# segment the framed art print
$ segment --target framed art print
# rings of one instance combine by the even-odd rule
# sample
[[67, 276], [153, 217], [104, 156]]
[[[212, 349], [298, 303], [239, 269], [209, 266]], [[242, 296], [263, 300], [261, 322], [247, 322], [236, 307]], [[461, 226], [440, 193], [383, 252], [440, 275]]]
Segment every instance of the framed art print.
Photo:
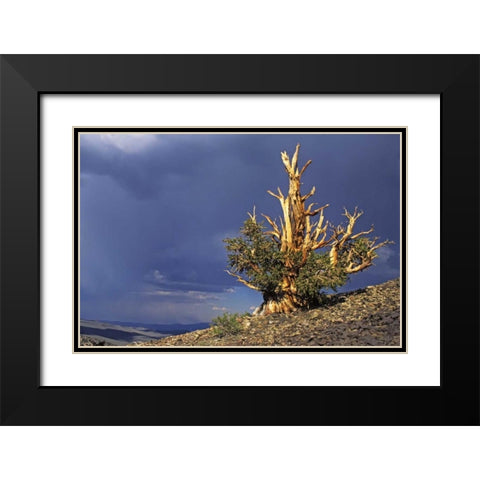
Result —
[[[75, 352], [208, 351], [255, 351], [406, 352], [406, 294], [405, 255], [406, 221], [406, 128], [151, 128], [116, 128], [74, 128], [74, 214], [75, 274], [73, 331]], [[340, 203], [362, 204], [378, 219], [377, 228], [365, 222], [360, 207], [340, 208]], [[329, 204], [322, 206], [315, 202], [315, 188], [323, 199], [330, 197], [340, 210], [326, 220]], [[262, 181], [285, 185], [284, 176], [289, 184], [284, 195], [282, 190], [262, 192]], [[308, 167], [310, 176], [322, 183], [302, 193]], [[302, 160], [303, 155], [320, 155], [319, 162]], [[280, 214], [279, 220], [262, 212], [269, 208]], [[279, 206], [267, 201], [268, 195], [279, 201]], [[282, 145], [294, 152], [290, 156]]]
[[[3, 424], [405, 425], [479, 424], [477, 269], [478, 252], [479, 56], [3, 56], [1, 65], [2, 97], [2, 236], [1, 371]], [[191, 401], [202, 406], [200, 415], [186, 408]], [[296, 62], [294, 72], [282, 68]]]

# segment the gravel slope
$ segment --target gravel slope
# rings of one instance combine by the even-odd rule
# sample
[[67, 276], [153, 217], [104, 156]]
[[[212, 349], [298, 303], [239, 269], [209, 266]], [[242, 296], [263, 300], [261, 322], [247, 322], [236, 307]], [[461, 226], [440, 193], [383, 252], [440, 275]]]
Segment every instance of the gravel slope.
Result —
[[219, 337], [211, 328], [196, 331], [181, 335], [168, 337], [155, 341], [131, 344], [131, 346], [335, 346], [400, 346], [400, 283], [398, 278], [382, 284], [343, 294], [328, 295], [326, 304], [320, 308], [288, 314], [276, 314], [238, 319], [243, 327], [238, 334]]

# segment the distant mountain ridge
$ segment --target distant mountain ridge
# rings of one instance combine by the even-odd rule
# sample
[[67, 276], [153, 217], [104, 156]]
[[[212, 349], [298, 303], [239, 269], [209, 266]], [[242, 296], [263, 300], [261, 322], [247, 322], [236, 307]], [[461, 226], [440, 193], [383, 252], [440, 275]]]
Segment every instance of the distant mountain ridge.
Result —
[[110, 321], [103, 323], [108, 323], [119, 326], [124, 326], [136, 328], [144, 328], [149, 330], [158, 332], [165, 333], [175, 332], [175, 334], [190, 332], [194, 330], [203, 329], [210, 327], [212, 325], [208, 322], [202, 322], [190, 324], [153, 324], [134, 322]]
[[119, 346], [135, 342], [142, 342], [156, 340], [167, 336], [183, 334], [199, 329], [209, 328], [210, 323], [199, 323], [183, 325], [175, 324], [171, 325], [161, 324], [148, 324], [136, 322], [123, 322], [115, 321], [111, 322], [80, 319], [80, 326], [81, 346], [94, 342], [98, 344]]

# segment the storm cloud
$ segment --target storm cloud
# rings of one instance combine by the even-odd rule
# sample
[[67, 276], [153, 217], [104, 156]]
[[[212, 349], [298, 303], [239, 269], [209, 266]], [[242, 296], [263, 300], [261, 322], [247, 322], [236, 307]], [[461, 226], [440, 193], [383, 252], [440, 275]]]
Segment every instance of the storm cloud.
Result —
[[396, 242], [380, 250], [375, 266], [353, 277], [344, 288], [351, 289], [381, 282], [399, 276], [400, 254], [400, 161], [399, 136], [395, 134], [117, 134], [81, 133], [80, 138], [80, 255], [81, 317], [86, 319], [130, 321], [150, 323], [187, 323], [206, 321], [224, 311], [246, 311], [262, 302], [261, 295], [242, 286], [225, 273], [227, 257], [222, 239], [236, 235], [254, 205], [257, 211], [277, 218], [280, 214], [279, 202], [265, 192], [278, 186], [286, 191], [287, 179], [280, 158], [280, 151], [293, 152], [297, 143], [301, 143], [300, 162], [313, 161], [303, 177], [305, 193], [315, 184], [317, 194], [311, 199], [319, 204], [331, 204], [325, 212], [326, 219], [337, 224], [345, 220], [341, 215], [345, 206], [351, 211], [356, 205], [365, 212], [358, 222], [359, 230], [375, 224], [375, 235]]

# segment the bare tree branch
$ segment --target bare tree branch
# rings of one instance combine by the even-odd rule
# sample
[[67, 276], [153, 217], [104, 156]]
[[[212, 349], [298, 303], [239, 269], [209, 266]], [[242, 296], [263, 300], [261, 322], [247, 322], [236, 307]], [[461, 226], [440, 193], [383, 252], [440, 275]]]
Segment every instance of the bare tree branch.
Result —
[[238, 274], [235, 273], [228, 270], [225, 270], [226, 273], [232, 276], [238, 280], [240, 282], [250, 288], [259, 291], [261, 291], [260, 288], [252, 284], [244, 279]]
[[299, 175], [300, 177], [302, 176], [304, 172], [312, 162], [312, 160], [308, 160], [301, 170], [300, 171]]
[[284, 200], [284, 196], [282, 192], [281, 191], [280, 187], [277, 187], [277, 189], [279, 193], [277, 194], [276, 194], [269, 190], [266, 192], [281, 201], [282, 201]]
[[310, 192], [307, 194], [301, 197], [301, 201], [304, 202], [309, 198], [314, 195], [316, 189], [315, 186], [313, 186]]

